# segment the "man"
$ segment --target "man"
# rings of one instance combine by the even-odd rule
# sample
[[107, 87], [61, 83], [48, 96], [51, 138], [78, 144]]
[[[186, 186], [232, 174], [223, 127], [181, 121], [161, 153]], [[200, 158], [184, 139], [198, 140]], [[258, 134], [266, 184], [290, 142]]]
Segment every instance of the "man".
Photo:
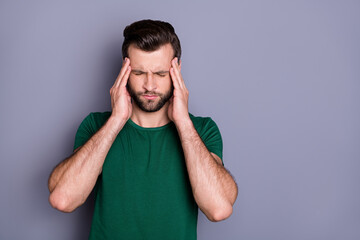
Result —
[[74, 153], [55, 168], [49, 178], [50, 202], [53, 207], [64, 212], [71, 212], [84, 203], [93, 189], [95, 194], [95, 206], [90, 235], [90, 239], [196, 239], [198, 206], [210, 221], [220, 221], [229, 217], [232, 212], [232, 208], [237, 196], [237, 187], [233, 178], [223, 166], [222, 157], [222, 142], [219, 130], [211, 118], [196, 117], [188, 112], [188, 92], [181, 74], [181, 50], [180, 43], [173, 27], [168, 23], [160, 21], [142, 20], [127, 26], [124, 31], [124, 41], [122, 49], [124, 61], [121, 70], [114, 84], [110, 90], [112, 111], [91, 113], [81, 123], [75, 138]]

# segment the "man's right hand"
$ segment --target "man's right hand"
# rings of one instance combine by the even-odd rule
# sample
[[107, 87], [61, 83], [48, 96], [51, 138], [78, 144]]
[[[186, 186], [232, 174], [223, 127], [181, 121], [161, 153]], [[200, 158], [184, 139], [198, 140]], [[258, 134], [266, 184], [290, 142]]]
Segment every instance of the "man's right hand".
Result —
[[125, 122], [131, 117], [132, 111], [131, 97], [126, 87], [131, 71], [130, 61], [129, 57], [124, 59], [122, 67], [118, 76], [114, 84], [110, 90], [112, 110], [112, 116], [116, 119]]
[[126, 58], [119, 74], [114, 84], [110, 90], [112, 108], [112, 112], [111, 116], [108, 120], [82, 147], [78, 148], [76, 152], [64, 160], [54, 169], [49, 178], [48, 185], [50, 193], [49, 200], [51, 205], [58, 210], [65, 212], [71, 212], [84, 203], [94, 187], [98, 177], [102, 171], [102, 167], [109, 150], [116, 138], [118, 133], [122, 128], [128, 119], [131, 117], [132, 111], [131, 97], [126, 88], [126, 86], [131, 71], [130, 60]]

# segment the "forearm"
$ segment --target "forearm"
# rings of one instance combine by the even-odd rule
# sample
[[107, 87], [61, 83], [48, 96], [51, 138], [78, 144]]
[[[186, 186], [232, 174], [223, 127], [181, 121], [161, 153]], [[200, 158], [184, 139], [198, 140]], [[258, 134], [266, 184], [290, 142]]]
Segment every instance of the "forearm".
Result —
[[231, 215], [232, 211], [232, 207], [237, 197], [237, 187], [235, 181], [221, 163], [216, 161], [216, 160], [208, 150], [201, 139], [193, 125], [190, 119], [189, 120], [177, 125], [177, 127], [181, 141], [185, 157], [186, 164], [193, 193], [195, 200], [200, 208], [211, 221], [219, 221], [224, 219]]
[[62, 211], [68, 212], [72, 211], [83, 203], [91, 192], [102, 169], [105, 158], [117, 135], [125, 123], [114, 118], [110, 117], [106, 123], [76, 152], [56, 167], [50, 176], [49, 181], [49, 185], [50, 195], [49, 199], [52, 206]]
[[50, 193], [52, 193], [63, 174], [68, 168], [70, 166], [71, 166], [73, 157], [75, 154], [82, 146], [81, 146], [74, 150], [74, 151], [71, 156], [70, 156], [57, 165], [53, 170], [48, 180], [48, 188]]

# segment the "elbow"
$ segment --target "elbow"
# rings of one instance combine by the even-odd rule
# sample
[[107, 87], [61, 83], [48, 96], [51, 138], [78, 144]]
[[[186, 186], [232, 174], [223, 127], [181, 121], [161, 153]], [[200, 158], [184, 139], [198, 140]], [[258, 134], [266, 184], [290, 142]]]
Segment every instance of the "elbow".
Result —
[[207, 216], [209, 220], [213, 222], [217, 222], [222, 221], [230, 217], [233, 211], [233, 209], [232, 205], [228, 204], [228, 205], [222, 207], [215, 210], [210, 214]]
[[55, 192], [52, 192], [49, 197], [49, 202], [52, 207], [62, 212], [68, 213], [72, 212], [77, 208], [72, 206], [71, 205], [67, 199], [63, 196], [59, 196], [59, 194]]

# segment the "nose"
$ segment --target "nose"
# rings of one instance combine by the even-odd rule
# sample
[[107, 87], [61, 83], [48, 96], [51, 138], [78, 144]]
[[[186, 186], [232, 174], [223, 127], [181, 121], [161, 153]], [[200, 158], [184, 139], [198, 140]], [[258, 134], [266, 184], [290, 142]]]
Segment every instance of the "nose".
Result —
[[144, 88], [148, 91], [152, 91], [156, 90], [156, 80], [153, 74], [153, 73], [149, 72], [146, 74], [146, 78], [144, 84]]

